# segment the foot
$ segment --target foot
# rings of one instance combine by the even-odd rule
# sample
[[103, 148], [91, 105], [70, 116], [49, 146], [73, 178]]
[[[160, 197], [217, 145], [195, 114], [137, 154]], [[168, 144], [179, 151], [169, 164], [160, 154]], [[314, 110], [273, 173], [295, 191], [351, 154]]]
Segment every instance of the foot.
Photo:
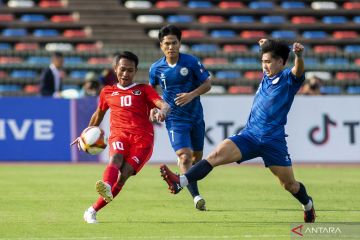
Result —
[[171, 193], [175, 194], [179, 193], [182, 189], [182, 188], [180, 185], [180, 180], [179, 175], [176, 174], [171, 171], [166, 165], [162, 164], [160, 167], [160, 169], [161, 175], [168, 185], [171, 192]]
[[205, 200], [199, 195], [195, 197], [194, 200], [195, 208], [199, 210], [200, 211], [206, 211], [206, 209]]
[[304, 211], [304, 222], [307, 223], [314, 223], [315, 221], [316, 216], [315, 212], [313, 199], [310, 197], [309, 196], [311, 203], [312, 201], [312, 208], [310, 210], [306, 211]]
[[100, 180], [96, 182], [96, 190], [104, 199], [107, 203], [111, 202], [113, 200], [113, 196], [111, 190], [111, 186], [107, 183]]
[[90, 224], [93, 224], [98, 223], [96, 218], [96, 214], [97, 212], [92, 208], [94, 207], [91, 207], [87, 209], [84, 213], [83, 217], [85, 221], [86, 222]]

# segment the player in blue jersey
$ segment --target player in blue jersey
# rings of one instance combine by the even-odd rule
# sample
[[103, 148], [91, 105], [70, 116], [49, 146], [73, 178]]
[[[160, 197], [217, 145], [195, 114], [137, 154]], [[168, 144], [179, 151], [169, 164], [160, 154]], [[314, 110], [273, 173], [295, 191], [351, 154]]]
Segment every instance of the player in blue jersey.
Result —
[[[192, 165], [202, 159], [205, 133], [205, 125], [203, 117], [203, 110], [199, 96], [209, 91], [211, 87], [210, 76], [209, 72], [204, 68], [199, 59], [191, 55], [180, 53], [179, 51], [181, 43], [181, 33], [180, 29], [173, 25], [168, 25], [160, 29], [159, 34], [160, 47], [165, 56], [152, 64], [149, 73], [149, 78], [150, 84], [154, 87], [160, 84], [163, 94], [163, 99], [171, 106], [171, 111], [165, 120], [168, 133], [171, 144], [178, 157], [178, 165], [181, 173], [185, 173]], [[188, 185], [188, 189], [193, 198], [195, 206], [198, 210], [206, 210], [205, 201], [199, 193], [197, 182], [195, 181]], [[156, 109], [151, 112], [151, 116], [156, 116]]]
[[165, 181], [167, 182], [172, 193], [176, 194], [185, 186], [194, 181], [197, 181], [207, 176], [214, 167], [225, 164], [235, 162], [240, 163], [256, 157], [262, 157], [266, 167], [270, 169], [274, 175], [278, 177], [282, 186], [288, 191], [304, 206], [304, 222], [314, 222], [316, 217], [312, 198], [307, 193], [305, 187], [302, 183], [295, 180], [290, 157], [287, 147], [285, 129], [288, 113], [292, 104], [295, 95], [304, 81], [304, 62], [302, 56], [304, 48], [300, 43], [294, 43], [292, 49], [295, 55], [294, 65], [291, 69], [285, 67], [290, 51], [288, 45], [282, 41], [262, 39], [259, 42], [261, 48], [262, 66], [264, 75], [256, 93], [251, 111], [245, 127], [239, 134], [232, 136], [220, 143], [214, 151], [205, 159], [200, 161], [187, 172], [183, 175], [177, 175], [171, 172], [165, 164], [160, 166], [161, 174]]

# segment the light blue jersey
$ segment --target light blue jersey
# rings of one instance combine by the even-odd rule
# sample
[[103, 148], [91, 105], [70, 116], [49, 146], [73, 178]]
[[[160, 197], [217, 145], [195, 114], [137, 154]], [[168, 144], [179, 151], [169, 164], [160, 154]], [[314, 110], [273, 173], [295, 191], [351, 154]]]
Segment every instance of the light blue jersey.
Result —
[[163, 99], [171, 106], [171, 111], [167, 117], [166, 121], [174, 121], [172, 120], [187, 122], [192, 122], [195, 120], [203, 119], [203, 111], [199, 96], [195, 98], [189, 103], [181, 107], [176, 105], [174, 100], [177, 96], [178, 93], [187, 93], [192, 91], [201, 85], [210, 75], [208, 72], [197, 58], [191, 55], [180, 53], [178, 62], [175, 66], [171, 66], [166, 62], [166, 58], [164, 57], [151, 65], [149, 76], [149, 81], [152, 86], [160, 85], [163, 92]]
[[287, 121], [287, 115], [290, 109], [294, 99], [294, 97], [305, 79], [304, 75], [298, 78], [292, 73], [290, 68], [286, 68], [271, 78], [265, 74], [260, 84], [256, 93], [250, 115], [247, 122], [245, 129], [255, 136], [260, 138], [265, 137], [285, 137], [285, 125]]

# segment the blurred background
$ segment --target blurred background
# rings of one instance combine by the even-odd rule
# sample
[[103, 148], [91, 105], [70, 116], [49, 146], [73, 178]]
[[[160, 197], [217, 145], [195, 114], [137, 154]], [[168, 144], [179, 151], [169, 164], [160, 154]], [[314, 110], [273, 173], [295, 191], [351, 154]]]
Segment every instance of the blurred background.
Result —
[[[165, 24], [175, 24], [183, 30], [182, 51], [198, 56], [213, 76], [213, 86], [204, 105], [207, 112], [207, 102], [215, 101], [220, 104], [215, 114], [207, 113], [214, 118], [205, 120], [209, 122], [218, 117], [209, 127], [216, 128], [221, 121], [232, 121], [237, 115], [226, 118], [229, 114], [218, 114], [224, 105], [236, 109], [242, 102], [242, 96], [246, 99], [241, 114], [243, 119], [235, 129], [220, 129], [215, 138], [208, 137], [207, 142], [210, 147], [239, 128], [246, 120], [252, 102], [246, 98], [252, 97], [262, 77], [258, 43], [260, 38], [281, 38], [291, 43], [297, 41], [305, 45], [306, 82], [298, 94], [317, 96], [305, 99], [309, 96], [301, 97], [299, 109], [311, 109], [311, 112], [295, 112], [289, 132], [296, 132], [296, 127], [302, 124], [297, 116], [312, 120], [301, 128], [303, 141], [289, 144], [296, 146], [306, 143], [315, 150], [329, 153], [317, 158], [322, 161], [331, 160], [334, 151], [346, 152], [343, 161], [360, 161], [359, 139], [360, 109], [360, 2], [347, 0], [317, 1], [310, 0], [298, 1], [272, 0], [264, 1], [219, 1], [175, 1], [147, 0], [143, 1], [97, 0], [0, 0], [0, 97], [0, 147], [11, 150], [9, 154], [0, 153], [0, 160], [44, 160], [49, 159], [78, 161], [89, 157], [66, 151], [67, 145], [86, 125], [96, 105], [96, 101], [87, 99], [97, 96], [102, 87], [116, 80], [111, 69], [111, 57], [116, 51], [131, 50], [140, 57], [139, 71], [136, 78], [138, 82], [148, 83], [148, 72], [150, 64], [162, 56], [157, 38], [158, 30]], [[55, 54], [60, 56], [61, 62], [57, 68], [55, 90], [49, 94], [43, 94], [46, 72], [54, 63]], [[48, 154], [29, 156], [29, 150], [38, 148], [50, 150]], [[60, 143], [62, 147], [58, 151], [54, 151]], [[160, 150], [155, 150], [155, 157], [160, 154]], [[28, 148], [23, 154], [18, 150]], [[331, 135], [331, 128], [338, 131]], [[168, 142], [165, 135], [161, 142]], [[311, 158], [302, 156], [299, 160]], [[341, 161], [341, 156], [334, 158]], [[317, 131], [311, 131], [318, 126]]]

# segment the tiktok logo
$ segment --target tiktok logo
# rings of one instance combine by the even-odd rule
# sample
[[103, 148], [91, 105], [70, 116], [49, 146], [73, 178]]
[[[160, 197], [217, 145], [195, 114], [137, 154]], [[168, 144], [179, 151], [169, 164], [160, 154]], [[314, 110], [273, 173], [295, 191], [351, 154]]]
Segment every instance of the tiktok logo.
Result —
[[310, 129], [309, 136], [310, 141], [314, 144], [317, 145], [322, 145], [326, 143], [329, 139], [330, 135], [330, 126], [332, 126], [336, 127], [337, 125], [337, 123], [335, 121], [331, 120], [329, 116], [327, 114], [323, 114], [323, 118], [322, 135], [319, 136], [321, 137], [316, 137], [319, 135], [321, 128], [318, 126], [316, 126]]

